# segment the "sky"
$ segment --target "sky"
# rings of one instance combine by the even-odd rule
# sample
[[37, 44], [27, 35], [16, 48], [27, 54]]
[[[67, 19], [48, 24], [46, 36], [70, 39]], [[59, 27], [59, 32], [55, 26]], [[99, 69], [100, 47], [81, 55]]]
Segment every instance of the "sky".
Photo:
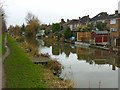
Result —
[[37, 16], [42, 23], [45, 24], [60, 22], [60, 21], [62, 18], [66, 21], [68, 19], [77, 19], [84, 16], [89, 15], [90, 17], [91, 18], [101, 12], [107, 12], [109, 14], [114, 14], [116, 9], [117, 11], [118, 9], [118, 3], [120, 0], [0, 0], [0, 2], [2, 2], [4, 8], [7, 16], [7, 26], [12, 25], [17, 25], [15, 24], [21, 25], [26, 22], [25, 19], [26, 16], [28, 12], [30, 12]]

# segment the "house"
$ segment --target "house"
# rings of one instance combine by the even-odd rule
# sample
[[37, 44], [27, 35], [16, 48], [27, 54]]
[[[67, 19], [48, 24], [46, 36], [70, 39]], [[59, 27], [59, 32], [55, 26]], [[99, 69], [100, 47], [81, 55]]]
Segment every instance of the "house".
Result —
[[45, 30], [38, 30], [37, 34], [35, 35], [38, 37], [43, 37], [41, 36], [45, 35]]
[[120, 14], [118, 13], [118, 9], [117, 11], [116, 9], [115, 14], [113, 14], [109, 15], [106, 21], [107, 25], [107, 28], [111, 31], [109, 32], [114, 32], [120, 30]]
[[96, 22], [103, 22], [104, 23], [108, 17], [108, 16], [107, 12], [102, 12], [98, 14], [89, 20], [91, 21], [89, 22], [96, 24]]
[[[120, 30], [116, 31], [112, 32], [114, 31], [110, 32], [110, 45], [113, 46], [118, 46], [119, 45], [120, 46], [118, 43], [118, 41], [120, 37]], [[120, 41], [119, 40], [119, 42], [120, 42]]]
[[78, 27], [80, 26], [80, 19], [75, 19], [69, 20], [68, 18], [66, 24], [65, 22], [66, 26], [68, 26], [71, 30], [71, 31], [75, 32], [78, 31]]
[[120, 12], [119, 14], [117, 9], [115, 12], [115, 14], [113, 14], [109, 15], [106, 21], [108, 30], [110, 31], [110, 45], [113, 46], [117, 46], [118, 44], [118, 38], [120, 35]]
[[91, 44], [104, 45], [109, 45], [110, 41], [110, 35], [108, 31], [94, 31], [93, 33], [92, 31], [91, 37], [92, 39]]
[[80, 24], [83, 25], [87, 25], [88, 24], [90, 20], [89, 15], [85, 16], [84, 15], [81, 19], [80, 17]]
[[120, 46], [120, 37], [119, 37], [117, 38], [116, 39], [116, 46]]

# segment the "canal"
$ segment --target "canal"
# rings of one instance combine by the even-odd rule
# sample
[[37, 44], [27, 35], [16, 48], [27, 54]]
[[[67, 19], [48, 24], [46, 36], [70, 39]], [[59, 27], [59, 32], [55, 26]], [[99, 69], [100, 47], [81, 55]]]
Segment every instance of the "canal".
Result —
[[51, 58], [56, 59], [62, 64], [64, 68], [62, 68], [62, 73], [61, 71], [60, 77], [64, 78], [65, 79], [73, 80], [75, 89], [76, 88], [112, 88], [118, 88], [118, 70], [120, 67], [120, 57], [107, 51], [102, 50], [98, 49], [90, 48], [77, 45], [79, 46], [77, 46], [73, 44], [63, 43], [58, 43], [60, 42], [55, 43], [51, 42], [51, 43], [41, 41], [43, 40], [38, 40], [39, 44], [39, 52], [44, 53], [49, 53], [51, 57]]

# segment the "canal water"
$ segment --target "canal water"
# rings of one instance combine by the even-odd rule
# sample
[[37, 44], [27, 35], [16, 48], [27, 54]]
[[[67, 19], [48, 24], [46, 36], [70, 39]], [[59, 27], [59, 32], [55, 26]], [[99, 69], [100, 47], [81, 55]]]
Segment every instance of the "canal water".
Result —
[[39, 52], [45, 53], [49, 53], [51, 57], [51, 58], [56, 59], [62, 64], [64, 68], [63, 68], [61, 73], [60, 76], [61, 77], [65, 79], [73, 80], [75, 89], [76, 88], [118, 88], [118, 70], [120, 66], [120, 57], [116, 55], [112, 54], [108, 51], [106, 51], [98, 49], [90, 48], [78, 45], [77, 46], [73, 44], [61, 43], [55, 43], [51, 42], [51, 43], [44, 42], [41, 40], [39, 40]]

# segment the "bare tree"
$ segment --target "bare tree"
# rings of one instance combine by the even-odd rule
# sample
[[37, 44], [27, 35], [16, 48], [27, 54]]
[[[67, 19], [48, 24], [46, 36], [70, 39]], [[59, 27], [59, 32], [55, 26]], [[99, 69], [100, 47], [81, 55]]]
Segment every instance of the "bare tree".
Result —
[[40, 27], [41, 23], [37, 16], [36, 16], [33, 14], [29, 12], [28, 13], [25, 19], [26, 19], [27, 27], [27, 34], [30, 36], [35, 36], [35, 35], [37, 31]]
[[29, 23], [30, 25], [30, 22], [34, 21], [38, 23], [38, 24], [42, 24], [41, 23], [37, 16], [36, 16], [30, 12], [29, 11], [25, 19], [28, 25]]

